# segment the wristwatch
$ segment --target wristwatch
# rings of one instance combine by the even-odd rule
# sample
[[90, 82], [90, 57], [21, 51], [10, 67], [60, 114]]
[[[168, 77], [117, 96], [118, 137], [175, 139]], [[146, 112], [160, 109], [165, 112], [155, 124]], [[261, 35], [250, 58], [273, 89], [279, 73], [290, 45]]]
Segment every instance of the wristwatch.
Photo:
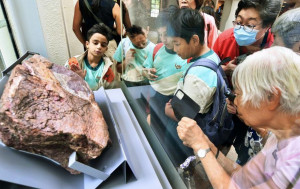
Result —
[[210, 153], [211, 149], [209, 148], [207, 149], [199, 149], [197, 152], [197, 156], [200, 158], [204, 158], [209, 151]]

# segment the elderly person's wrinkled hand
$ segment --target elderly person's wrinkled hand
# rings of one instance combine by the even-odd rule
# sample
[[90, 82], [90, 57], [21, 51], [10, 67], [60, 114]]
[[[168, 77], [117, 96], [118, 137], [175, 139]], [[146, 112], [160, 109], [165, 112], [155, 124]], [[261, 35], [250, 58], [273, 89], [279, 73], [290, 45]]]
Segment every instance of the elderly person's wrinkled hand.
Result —
[[236, 107], [233, 102], [228, 99], [226, 99], [227, 105], [227, 111], [231, 114], [236, 114], [237, 113], [236, 109], [237, 111]]
[[205, 149], [209, 147], [206, 136], [201, 129], [197, 124], [197, 122], [192, 119], [185, 117], [183, 117], [178, 124], [177, 131], [179, 137], [183, 142], [183, 144], [194, 149], [198, 149], [202, 148]]

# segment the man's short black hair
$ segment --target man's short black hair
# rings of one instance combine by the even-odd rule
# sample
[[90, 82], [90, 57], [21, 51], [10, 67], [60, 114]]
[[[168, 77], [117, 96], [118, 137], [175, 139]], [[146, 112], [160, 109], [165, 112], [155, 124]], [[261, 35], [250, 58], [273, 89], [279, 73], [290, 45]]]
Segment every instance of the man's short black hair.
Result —
[[136, 25], [132, 25], [132, 27], [128, 28], [126, 31], [127, 35], [132, 38], [132, 37], [136, 37], [135, 36], [140, 34], [145, 35], [144, 31], [143, 31], [142, 27]]
[[173, 14], [167, 27], [167, 35], [173, 37], [179, 37], [185, 39], [188, 44], [193, 35], [198, 35], [201, 44], [203, 45], [204, 43], [204, 30], [205, 24], [203, 16], [196, 10], [186, 8], [182, 9], [179, 9]]
[[277, 17], [281, 9], [281, 0], [241, 0], [238, 4], [238, 8], [237, 8], [235, 13], [235, 17], [237, 17], [239, 13], [242, 9], [254, 8], [258, 12], [263, 23], [262, 22], [262, 27], [264, 28], [272, 25], [275, 20]]
[[108, 42], [113, 39], [112, 32], [111, 34], [111, 29], [104, 24], [102, 23], [98, 24], [93, 25], [93, 27], [88, 30], [87, 35], [87, 41], [89, 41], [93, 34], [94, 35], [95, 33], [99, 33], [106, 37], [106, 38]]

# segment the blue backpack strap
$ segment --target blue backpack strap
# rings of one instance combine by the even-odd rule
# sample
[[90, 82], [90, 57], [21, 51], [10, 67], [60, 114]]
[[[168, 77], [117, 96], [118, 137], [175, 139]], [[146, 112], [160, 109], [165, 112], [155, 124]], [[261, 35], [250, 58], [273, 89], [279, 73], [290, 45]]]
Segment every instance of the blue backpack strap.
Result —
[[223, 73], [222, 75], [220, 66], [213, 61], [209, 59], [205, 58], [201, 58], [191, 65], [187, 70], [184, 76], [183, 81], [184, 82], [185, 77], [190, 69], [193, 67], [197, 66], [201, 66], [206, 67], [216, 72], [217, 76], [217, 84], [216, 91], [214, 96], [213, 110], [217, 110], [215, 115], [213, 116], [215, 121], [220, 117], [219, 100], [219, 96], [222, 92], [224, 95], [224, 90], [228, 89], [227, 88], [227, 86], [224, 80], [220, 79], [223, 78]]
[[213, 61], [209, 59], [205, 58], [202, 58], [200, 59], [195, 62], [189, 67], [185, 73], [183, 79], [183, 83], [184, 81], [184, 80], [187, 74], [192, 67], [199, 66], [207, 67], [207, 68], [211, 69], [217, 73], [218, 73], [219, 66]]

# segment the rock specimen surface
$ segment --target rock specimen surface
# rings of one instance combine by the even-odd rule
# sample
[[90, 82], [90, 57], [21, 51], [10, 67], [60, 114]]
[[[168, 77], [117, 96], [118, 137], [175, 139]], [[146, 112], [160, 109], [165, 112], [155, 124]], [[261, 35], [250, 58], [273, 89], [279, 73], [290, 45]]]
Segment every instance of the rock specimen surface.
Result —
[[29, 59], [22, 62], [22, 65], [18, 65], [14, 68], [6, 85], [0, 101], [0, 140], [5, 144], [10, 147], [49, 157], [58, 162], [65, 168], [75, 175], [77, 171], [68, 168], [68, 159], [71, 153], [76, 151], [79, 157], [81, 162], [86, 163], [91, 159], [98, 157], [106, 146], [109, 139], [109, 135], [107, 126], [100, 109], [94, 99], [93, 92], [89, 89], [88, 84], [75, 73], [62, 66], [51, 63], [46, 59], [38, 55], [35, 55]]

